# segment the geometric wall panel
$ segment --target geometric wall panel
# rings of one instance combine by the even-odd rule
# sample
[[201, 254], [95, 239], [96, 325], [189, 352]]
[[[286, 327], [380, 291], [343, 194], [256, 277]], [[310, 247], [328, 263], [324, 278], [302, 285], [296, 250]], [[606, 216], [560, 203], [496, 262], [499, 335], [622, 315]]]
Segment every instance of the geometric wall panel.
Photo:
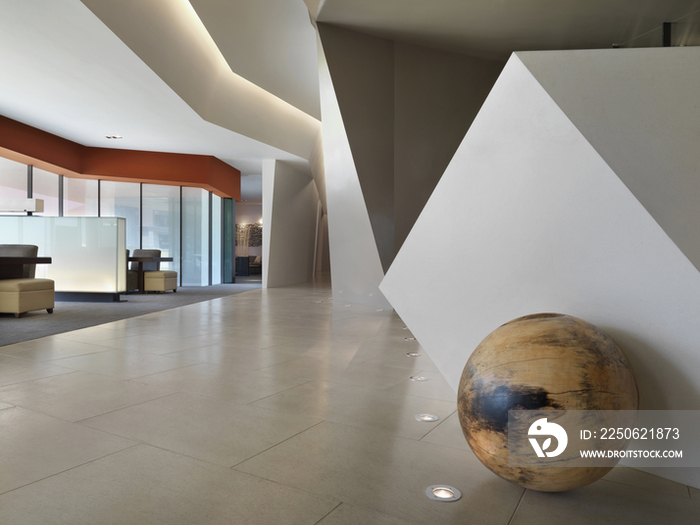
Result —
[[580, 51], [548, 53], [520, 53], [519, 58], [562, 110], [690, 260], [700, 269], [700, 205], [700, 158], [698, 143], [700, 135], [700, 47], [675, 47], [644, 49], [612, 49], [601, 51]]
[[[696, 409], [700, 404], [700, 353], [697, 349], [700, 326], [700, 273], [561, 108], [514, 53], [496, 83], [381, 284], [380, 288], [455, 390], [464, 364], [477, 344], [494, 329], [515, 317], [538, 312], [560, 312], [580, 317], [599, 326], [618, 342], [633, 363], [643, 409]], [[699, 487], [700, 475], [695, 469], [678, 469], [661, 475]], [[567, 85], [573, 96], [595, 105], [597, 100], [589, 98], [584, 84]], [[578, 64], [560, 60], [559, 52], [544, 52], [537, 60], [558, 59], [558, 72]], [[587, 60], [601, 52], [587, 52]]]
[[388, 303], [378, 288], [384, 274], [368, 213], [335, 91], [322, 46], [319, 41], [319, 78], [321, 109], [323, 120], [323, 152], [325, 171], [332, 287], [334, 301], [390, 308]]
[[394, 257], [394, 118], [394, 47], [393, 42], [346, 29], [319, 23], [318, 32], [328, 66], [335, 94], [365, 202], [383, 269], [387, 270]]

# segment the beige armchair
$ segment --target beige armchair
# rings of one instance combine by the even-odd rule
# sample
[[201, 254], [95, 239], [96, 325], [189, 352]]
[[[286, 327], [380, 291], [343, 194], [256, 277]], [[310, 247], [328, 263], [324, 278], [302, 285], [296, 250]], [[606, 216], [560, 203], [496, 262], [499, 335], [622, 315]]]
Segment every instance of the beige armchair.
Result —
[[[176, 271], [168, 270], [160, 270], [160, 261], [154, 261], [152, 262], [146, 262], [142, 263], [144, 272], [144, 292], [155, 291], [163, 293], [168, 290], [177, 291], [177, 283], [178, 277]], [[161, 251], [156, 249], [138, 249], [133, 251], [133, 257], [161, 257]], [[131, 263], [132, 267], [129, 270], [129, 274], [133, 273], [138, 274], [138, 263]], [[130, 282], [129, 277], [126, 281]]]
[[[35, 264], [25, 264], [21, 278], [5, 279], [0, 279], [0, 313], [14, 313], [17, 319], [29, 311], [46, 309], [49, 314], [53, 312], [55, 296], [55, 285], [52, 279], [35, 278]], [[38, 253], [38, 247], [33, 245], [0, 245], [0, 256], [11, 257], [36, 257]]]

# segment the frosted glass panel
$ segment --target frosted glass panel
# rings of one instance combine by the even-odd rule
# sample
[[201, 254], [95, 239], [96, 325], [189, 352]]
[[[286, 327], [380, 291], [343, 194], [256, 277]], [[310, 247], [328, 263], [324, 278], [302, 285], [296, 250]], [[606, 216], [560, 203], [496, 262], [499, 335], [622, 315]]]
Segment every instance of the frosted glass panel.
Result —
[[[27, 166], [17, 162], [2, 158], [0, 158], [0, 198], [18, 198], [27, 199]], [[26, 213], [20, 212], [2, 212], [3, 215], [21, 215], [25, 217]]]
[[212, 284], [221, 284], [222, 280], [222, 198], [214, 195], [212, 202]]
[[180, 271], [180, 187], [144, 184], [142, 188], [143, 193], [142, 208], [142, 245], [144, 249], [160, 249], [162, 257], [172, 257], [174, 262], [162, 262], [159, 267], [163, 270], [171, 270]]
[[38, 255], [52, 257], [52, 264], [41, 264], [36, 266], [36, 276], [55, 280], [55, 290], [61, 292], [105, 292], [114, 293], [126, 291], [126, 243], [125, 239], [126, 223], [124, 219], [116, 218], [40, 217], [34, 216], [25, 217], [0, 217], [0, 244], [31, 244], [39, 246]]
[[81, 179], [64, 177], [64, 216], [91, 217], [96, 217], [98, 214], [98, 180]]
[[58, 196], [59, 194], [59, 177], [57, 174], [42, 170], [35, 167], [33, 169], [33, 198], [43, 199], [44, 203], [44, 212], [35, 212], [35, 215], [44, 216], [58, 216], [59, 212]]
[[107, 181], [100, 181], [100, 217], [122, 217], [126, 219], [126, 238], [127, 248], [132, 251], [140, 248], [140, 185], [137, 183], [131, 183]]
[[209, 262], [208, 249], [209, 237], [208, 192], [198, 188], [182, 187], [182, 197], [183, 229], [182, 236], [182, 286], [208, 286], [208, 266]]

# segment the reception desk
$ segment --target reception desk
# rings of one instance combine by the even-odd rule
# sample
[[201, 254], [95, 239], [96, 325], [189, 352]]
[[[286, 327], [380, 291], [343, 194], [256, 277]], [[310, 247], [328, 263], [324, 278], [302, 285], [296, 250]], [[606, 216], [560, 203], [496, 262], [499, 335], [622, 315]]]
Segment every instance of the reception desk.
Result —
[[127, 283], [126, 238], [126, 219], [105, 217], [48, 217], [26, 216], [0, 216], [0, 244], [30, 244], [39, 246], [39, 257], [51, 257], [52, 264], [42, 264], [36, 266], [36, 277], [54, 279], [56, 292], [102, 293], [115, 294], [126, 292]]

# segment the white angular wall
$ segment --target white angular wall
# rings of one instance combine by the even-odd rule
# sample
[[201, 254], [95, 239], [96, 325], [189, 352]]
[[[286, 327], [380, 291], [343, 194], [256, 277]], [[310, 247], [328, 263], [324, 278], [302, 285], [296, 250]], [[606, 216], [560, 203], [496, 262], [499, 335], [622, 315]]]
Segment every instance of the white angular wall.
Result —
[[319, 76], [322, 118], [323, 122], [323, 154], [325, 167], [326, 197], [328, 209], [328, 227], [333, 297], [335, 301], [369, 305], [381, 308], [391, 308], [378, 288], [384, 274], [358, 175], [323, 49], [319, 42]]
[[262, 283], [264, 288], [306, 283], [312, 278], [313, 271], [317, 213], [319, 195], [313, 178], [308, 174], [300, 172], [284, 162], [270, 159], [263, 161], [263, 254]]
[[[657, 113], [654, 121], [646, 121], [647, 109], [638, 107], [647, 88], [643, 81], [651, 71], [664, 70], [667, 100], [695, 112], [700, 85], [700, 50], [693, 48], [662, 50], [621, 50], [527, 53], [512, 56], [400, 251], [380, 288], [455, 390], [462, 369], [472, 351], [487, 334], [512, 318], [536, 312], [559, 312], [578, 316], [599, 326], [621, 345], [633, 364], [644, 409], [697, 409], [700, 405], [700, 273], [655, 217], [676, 201], [682, 210], [699, 191], [697, 148], [683, 146], [687, 139], [665, 139], [676, 174], [658, 172], [658, 162], [642, 165], [624, 148], [641, 144], [616, 136], [622, 118], [629, 137], [642, 133], [652, 142], [657, 125], [666, 133], [700, 135], [700, 118], [675, 127], [672, 114]], [[652, 196], [653, 210], [646, 209], [635, 192], [635, 177], [652, 177], [652, 169], [664, 182], [639, 183]], [[698, 469], [679, 469], [655, 473], [699, 487]], [[615, 93], [615, 106], [608, 115], [600, 112], [610, 102], [601, 99], [605, 93]], [[689, 227], [697, 234], [700, 223], [688, 212]], [[549, 85], [560, 97], [556, 101], [545, 87]], [[425, 249], [427, 245], [439, 247], [440, 255]], [[585, 82], [573, 73], [584, 68]], [[610, 145], [616, 146], [597, 149], [594, 143]], [[536, 63], [535, 74], [526, 65]], [[579, 116], [587, 123], [578, 128]], [[634, 170], [626, 165], [634, 159]], [[654, 198], [662, 190], [665, 198]], [[434, 268], [428, 277], [425, 268]]]
[[[318, 23], [323, 124], [333, 288], [335, 300], [389, 307], [377, 287], [496, 79], [505, 62], [474, 58], [371, 36], [340, 27]], [[379, 256], [380, 268], [375, 268], [375, 252]]]

